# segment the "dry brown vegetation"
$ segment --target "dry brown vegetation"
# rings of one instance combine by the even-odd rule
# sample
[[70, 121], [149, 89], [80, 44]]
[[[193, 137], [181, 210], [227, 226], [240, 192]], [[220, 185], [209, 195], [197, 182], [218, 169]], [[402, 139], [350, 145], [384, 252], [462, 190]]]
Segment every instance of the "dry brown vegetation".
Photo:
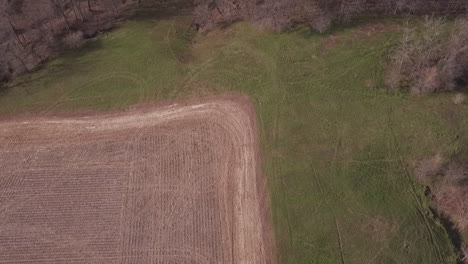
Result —
[[468, 264], [468, 246], [463, 246], [461, 250], [462, 250], [462, 253], [464, 257], [461, 260], [462, 262], [466, 264], [467, 262]]
[[83, 46], [84, 43], [83, 34], [81, 31], [77, 31], [68, 34], [64, 37], [62, 41], [66, 49], [78, 49]]
[[452, 14], [465, 13], [468, 7], [468, 4], [463, 0], [450, 0], [446, 1], [426, 0], [412, 1], [414, 0], [314, 0], [310, 1], [302, 0], [261, 0], [257, 1], [239, 0], [195, 0], [195, 8], [194, 21], [200, 27], [205, 27], [210, 28], [219, 25], [225, 25], [240, 20], [256, 21], [269, 28], [277, 31], [281, 31], [289, 29], [297, 24], [305, 24], [318, 31], [322, 32], [329, 28], [332, 22], [349, 22], [353, 17], [363, 14], [384, 14], [388, 15], [407, 14]]
[[130, 113], [84, 118], [35, 118], [18, 121], [4, 121], [0, 126], [0, 251], [3, 262], [18, 263], [274, 263], [273, 247], [266, 182], [260, 169], [256, 122], [249, 102], [245, 98], [227, 97], [214, 100], [191, 104], [185, 103], [169, 105], [164, 107], [136, 110]]
[[424, 24], [422, 32], [419, 32], [418, 27], [407, 27], [401, 41], [391, 56], [391, 61], [388, 69], [387, 78], [387, 82], [390, 87], [394, 89], [408, 89], [413, 95], [420, 95], [434, 92], [447, 91], [451, 91], [467, 85], [468, 71], [468, 19], [458, 19], [454, 28], [451, 32], [447, 32], [447, 21], [437, 18], [427, 18]]
[[[416, 166], [415, 174], [421, 182], [431, 188], [431, 194], [433, 205], [438, 212], [449, 219], [454, 225], [454, 229], [463, 234], [468, 233], [468, 164], [455, 161], [444, 161], [440, 154], [433, 157], [422, 161]], [[466, 246], [462, 245], [461, 251], [466, 261]]]
[[465, 95], [462, 93], [458, 93], [454, 96], [453, 101], [456, 105], [459, 105], [465, 103], [466, 99], [466, 95]]
[[418, 165], [416, 166], [415, 173], [416, 176], [422, 183], [427, 184], [431, 184], [434, 179], [440, 172], [444, 164], [444, 160], [440, 154], [438, 154], [428, 159], [420, 161]]

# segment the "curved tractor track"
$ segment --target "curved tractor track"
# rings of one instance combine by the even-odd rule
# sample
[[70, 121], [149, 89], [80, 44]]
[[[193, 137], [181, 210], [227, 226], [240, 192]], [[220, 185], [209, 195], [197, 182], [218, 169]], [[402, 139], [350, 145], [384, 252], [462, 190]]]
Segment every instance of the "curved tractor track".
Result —
[[0, 263], [246, 263], [275, 263], [266, 181], [260, 167], [257, 126], [252, 105], [244, 96], [227, 96], [196, 103], [182, 103], [98, 116], [67, 118], [37, 117], [27, 120], [5, 121], [0, 124], [0, 257]]

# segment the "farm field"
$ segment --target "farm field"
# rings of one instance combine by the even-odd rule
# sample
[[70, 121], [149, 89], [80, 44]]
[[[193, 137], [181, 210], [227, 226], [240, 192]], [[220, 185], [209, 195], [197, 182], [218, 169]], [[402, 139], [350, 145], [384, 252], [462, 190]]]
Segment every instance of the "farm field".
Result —
[[1, 263], [222, 263], [272, 263], [272, 234], [266, 184], [257, 161], [259, 157], [255, 116], [247, 99], [231, 96], [205, 102], [178, 104], [103, 117], [97, 115], [91, 118], [40, 119], [25, 121], [4, 122], [1, 127], [0, 146], [0, 191], [1, 195], [0, 206], [0, 247]]
[[273, 34], [247, 23], [240, 23], [208, 33], [191, 32], [186, 17], [177, 17], [162, 20], [140, 19], [128, 21], [109, 34], [87, 44], [82, 50], [67, 52], [56, 58], [39, 71], [22, 77], [0, 96], [0, 114], [6, 118], [13, 116], [53, 115], [64, 112], [85, 113], [89, 111], [121, 110], [138, 103], [216, 96], [231, 92], [246, 94], [253, 102], [258, 118], [263, 171], [267, 177], [278, 263], [456, 263], [455, 246], [444, 227], [431, 211], [423, 187], [414, 180], [413, 169], [416, 162], [439, 153], [447, 157], [467, 153], [468, 137], [468, 105], [454, 105], [451, 93], [416, 98], [400, 92], [386, 90], [383, 83], [385, 64], [389, 51], [398, 41], [405, 21], [389, 20], [384, 22], [360, 21], [349, 27], [337, 27], [329, 33], [318, 34], [302, 28], [289, 33]]

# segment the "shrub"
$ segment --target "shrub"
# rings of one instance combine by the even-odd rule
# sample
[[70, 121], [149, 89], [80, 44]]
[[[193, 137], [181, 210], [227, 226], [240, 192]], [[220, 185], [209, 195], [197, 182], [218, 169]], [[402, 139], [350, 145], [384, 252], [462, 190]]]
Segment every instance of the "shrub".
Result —
[[331, 27], [333, 20], [332, 16], [331, 15], [327, 13], [323, 13], [318, 15], [313, 18], [307, 23], [309, 27], [316, 31], [320, 33], [324, 33], [325, 32]]
[[377, 86], [374, 80], [370, 79], [367, 79], [365, 82], [365, 86], [369, 89], [375, 89]]
[[458, 105], [463, 104], [465, 102], [466, 98], [466, 96], [465, 95], [461, 93], [458, 93], [454, 96], [453, 101], [454, 103]]
[[394, 89], [408, 89], [413, 95], [418, 95], [442, 91], [449, 91], [454, 90], [460, 86], [462, 80], [466, 74], [468, 66], [468, 19], [461, 19], [455, 23], [455, 29], [450, 33], [446, 33], [447, 22], [441, 19], [427, 18], [425, 21], [422, 32], [418, 32], [416, 27], [406, 29], [400, 42], [391, 55], [386, 81], [388, 86]]
[[76, 31], [66, 35], [62, 40], [62, 42], [65, 48], [68, 49], [78, 49], [82, 47], [84, 43], [83, 33], [80, 31]]
[[457, 185], [465, 184], [468, 182], [466, 182], [468, 178], [468, 169], [461, 164], [456, 162], [451, 162], [444, 168], [443, 172], [443, 176], [444, 184], [448, 184]]
[[434, 181], [435, 177], [440, 173], [444, 164], [444, 163], [443, 159], [441, 155], [438, 154], [433, 157], [422, 161], [418, 163], [415, 169], [415, 174], [418, 179], [423, 183], [425, 184], [429, 184]]
[[460, 5], [460, 0], [440, 1], [388, 0], [289, 0], [237, 0], [233, 1], [227, 0], [193, 0], [194, 12], [194, 24], [198, 27], [211, 28], [217, 25], [223, 26], [239, 20], [255, 21], [260, 22], [262, 26], [277, 31], [291, 30], [295, 24], [305, 24], [318, 31], [323, 32], [330, 26], [332, 21], [346, 24], [356, 17], [362, 15], [401, 15], [414, 14], [441, 15], [462, 14], [466, 12], [466, 8]]
[[434, 207], [442, 214], [448, 217], [454, 224], [458, 230], [464, 232], [468, 231], [468, 166], [454, 161], [445, 163], [440, 155], [437, 155], [429, 159], [421, 161], [416, 167], [415, 173], [418, 179], [423, 183], [432, 187], [432, 195]]
[[441, 184], [436, 187], [433, 192], [434, 196], [434, 203], [438, 211], [447, 216], [448, 216], [455, 225], [458, 230], [464, 232], [468, 230], [468, 186], [463, 186], [447, 185]]

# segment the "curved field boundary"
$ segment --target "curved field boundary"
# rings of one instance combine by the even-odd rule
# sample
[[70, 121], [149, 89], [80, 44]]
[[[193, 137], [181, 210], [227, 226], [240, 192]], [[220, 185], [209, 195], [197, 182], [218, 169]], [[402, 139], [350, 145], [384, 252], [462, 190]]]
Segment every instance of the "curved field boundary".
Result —
[[227, 96], [194, 103], [182, 102], [155, 108], [86, 117], [58, 118], [37, 117], [20, 121], [5, 121], [0, 124], [0, 165], [0, 176], [12, 184], [0, 185], [0, 254], [5, 256], [0, 263], [59, 263], [65, 261], [95, 263], [275, 263], [274, 244], [270, 218], [268, 191], [266, 180], [261, 170], [257, 125], [253, 108], [249, 100], [242, 96]]

